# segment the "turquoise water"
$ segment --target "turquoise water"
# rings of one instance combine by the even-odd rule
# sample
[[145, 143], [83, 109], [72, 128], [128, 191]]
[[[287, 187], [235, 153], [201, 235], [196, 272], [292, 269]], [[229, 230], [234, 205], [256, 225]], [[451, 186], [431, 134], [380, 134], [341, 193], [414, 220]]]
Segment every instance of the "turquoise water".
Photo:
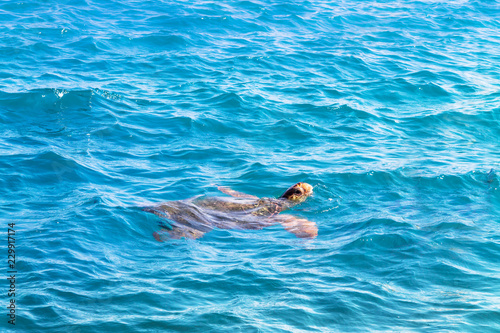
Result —
[[[4, 278], [0, 328], [29, 332], [500, 332], [500, 69], [500, 4], [495, 1], [292, 1], [113, 1], [75, 0], [55, 1], [0, 2], [0, 174], [0, 209], [4, 277], [7, 273], [7, 224], [16, 223], [16, 326], [8, 324], [8, 281]], [[314, 196], [288, 213], [316, 222], [320, 232], [314, 240], [298, 239], [278, 225], [261, 230], [213, 230], [200, 239], [157, 242], [151, 235], [160, 228], [157, 216], [141, 211], [140, 206], [201, 195], [221, 195], [214, 184], [263, 197], [274, 197], [299, 180], [314, 185]]]

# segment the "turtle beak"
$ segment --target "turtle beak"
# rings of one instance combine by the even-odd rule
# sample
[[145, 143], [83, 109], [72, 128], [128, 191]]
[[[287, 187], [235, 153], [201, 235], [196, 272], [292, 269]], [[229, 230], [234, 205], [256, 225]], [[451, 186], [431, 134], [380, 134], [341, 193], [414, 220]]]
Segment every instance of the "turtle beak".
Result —
[[305, 196], [309, 196], [312, 195], [313, 191], [313, 186], [307, 183], [301, 183], [300, 186], [304, 190], [304, 194]]

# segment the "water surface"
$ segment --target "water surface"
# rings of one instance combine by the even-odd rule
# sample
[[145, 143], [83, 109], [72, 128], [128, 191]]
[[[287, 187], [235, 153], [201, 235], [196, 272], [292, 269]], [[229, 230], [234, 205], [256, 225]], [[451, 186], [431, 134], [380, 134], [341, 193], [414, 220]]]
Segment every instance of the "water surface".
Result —
[[[500, 148], [500, 5], [491, 1], [291, 1], [112, 1], [74, 0], [53, 2], [31, 0], [22, 2], [9, 1], [0, 3], [0, 173], [0, 211], [6, 240], [7, 223], [16, 223], [17, 287], [17, 332], [382, 332], [496, 332], [500, 330], [500, 194], [499, 190]], [[214, 230], [199, 239], [157, 242], [151, 234], [159, 229], [157, 216], [141, 211], [140, 206], [201, 195], [220, 195], [215, 184], [262, 197], [274, 197], [299, 180], [315, 185], [315, 195], [290, 213], [317, 223], [320, 235], [314, 240], [300, 240], [277, 225], [261, 230]], [[2, 327], [7, 330], [7, 301], [4, 296]]]

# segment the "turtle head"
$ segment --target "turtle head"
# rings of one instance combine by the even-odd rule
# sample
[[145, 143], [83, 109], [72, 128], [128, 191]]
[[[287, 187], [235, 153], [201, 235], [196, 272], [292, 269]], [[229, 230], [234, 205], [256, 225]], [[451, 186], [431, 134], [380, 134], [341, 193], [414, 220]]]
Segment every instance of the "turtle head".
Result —
[[300, 182], [287, 189], [280, 198], [289, 200], [295, 203], [298, 203], [302, 202], [309, 196], [313, 193], [313, 187], [309, 184], [301, 182]]

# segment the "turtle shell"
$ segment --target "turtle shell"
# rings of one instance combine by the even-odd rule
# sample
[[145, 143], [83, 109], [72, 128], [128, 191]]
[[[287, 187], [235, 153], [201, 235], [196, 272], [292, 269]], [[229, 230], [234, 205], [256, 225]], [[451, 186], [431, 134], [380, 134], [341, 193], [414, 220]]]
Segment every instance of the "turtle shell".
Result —
[[214, 227], [222, 229], [259, 229], [274, 224], [271, 219], [267, 218], [277, 214], [288, 207], [287, 201], [282, 199], [265, 198], [255, 199], [246, 199], [226, 197], [209, 197], [205, 198], [197, 198], [163, 203], [155, 207], [148, 207], [143, 210], [151, 212], [167, 220], [162, 223], [164, 228], [174, 230], [177, 228], [192, 229], [205, 233], [213, 229]]

